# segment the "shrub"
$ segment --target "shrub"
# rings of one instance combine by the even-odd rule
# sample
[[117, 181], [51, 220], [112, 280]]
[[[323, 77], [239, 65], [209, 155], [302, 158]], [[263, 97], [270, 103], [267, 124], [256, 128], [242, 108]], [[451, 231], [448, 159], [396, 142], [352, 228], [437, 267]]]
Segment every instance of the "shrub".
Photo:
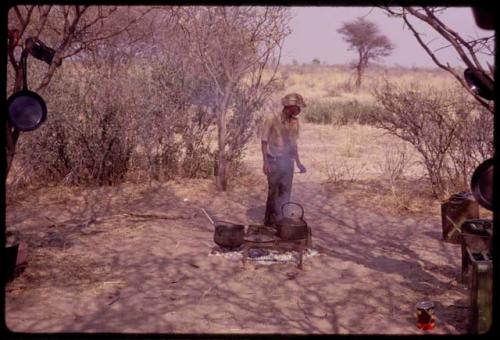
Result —
[[115, 80], [120, 77], [119, 73], [110, 71], [107, 75], [100, 70], [101, 77], [97, 77], [97, 71], [90, 69], [87, 78], [76, 82], [60, 75], [53, 83], [46, 95], [47, 102], [50, 109], [46, 123], [39, 129], [22, 137], [19, 144], [19, 156], [24, 158], [24, 165], [32, 169], [32, 180], [43, 182], [64, 182], [70, 184], [85, 184], [110, 185], [122, 182], [128, 170], [129, 160], [134, 146], [133, 125], [135, 121], [134, 113], [125, 101], [119, 99], [125, 90], [126, 83]]
[[323, 124], [346, 125], [355, 123], [364, 124], [371, 124], [374, 122], [372, 118], [373, 112], [378, 109], [375, 105], [368, 103], [360, 102], [356, 100], [346, 102], [324, 101], [311, 101], [304, 110], [304, 118], [306, 122], [319, 124]]
[[[213, 173], [213, 157], [209, 147], [212, 119], [208, 113], [201, 109], [203, 97], [198, 96], [198, 104], [192, 104], [194, 95], [201, 91], [199, 82], [188, 82], [182, 73], [165, 65], [113, 64], [104, 60], [92, 65], [83, 65], [76, 63], [64, 63], [64, 69], [57, 73], [44, 97], [47, 102], [49, 111], [47, 121], [37, 130], [22, 135], [18, 144], [16, 163], [23, 168], [22, 175], [23, 179], [34, 184], [47, 182], [82, 185], [113, 185], [125, 181], [130, 169], [138, 172], [141, 181], [152, 180], [168, 180], [177, 176], [194, 177], [206, 177]], [[10, 181], [19, 185], [23, 184], [15, 178]]]
[[332, 124], [335, 110], [334, 104], [333, 106], [331, 102], [311, 101], [308, 105], [304, 110], [304, 118], [306, 122], [320, 124]]
[[374, 111], [372, 117], [375, 121], [375, 125], [400, 138], [412, 144], [420, 154], [432, 187], [433, 194], [439, 198], [445, 198], [453, 191], [468, 190], [469, 179], [472, 172], [482, 159], [492, 156], [493, 148], [493, 117], [490, 113], [471, 100], [469, 96], [463, 89], [456, 87], [442, 89], [430, 88], [423, 90], [416, 83], [406, 87], [401, 87], [387, 83], [374, 90], [373, 94], [383, 108], [378, 111]]

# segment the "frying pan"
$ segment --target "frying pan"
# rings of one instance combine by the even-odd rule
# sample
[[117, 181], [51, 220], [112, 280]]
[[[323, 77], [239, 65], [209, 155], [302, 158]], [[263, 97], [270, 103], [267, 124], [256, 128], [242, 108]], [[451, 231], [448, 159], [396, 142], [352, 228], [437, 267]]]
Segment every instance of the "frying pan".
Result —
[[471, 179], [471, 190], [473, 195], [478, 203], [485, 208], [491, 211], [493, 210], [493, 206], [492, 202], [493, 196], [493, 180], [494, 162], [493, 158], [491, 158], [486, 160], [477, 167], [474, 172]]
[[469, 87], [479, 96], [488, 100], [494, 100], [494, 83], [492, 79], [488, 75], [481, 71], [477, 69], [471, 68], [467, 68], [464, 72], [464, 77]]
[[45, 103], [41, 96], [34, 92], [24, 89], [17, 92], [10, 96], [7, 101], [8, 115], [9, 122], [17, 129], [21, 131], [30, 131], [36, 129], [46, 120], [47, 108]]
[[27, 53], [23, 51], [22, 59], [23, 69], [23, 89], [13, 94], [8, 98], [7, 103], [8, 120], [18, 131], [30, 131], [39, 127], [46, 119], [47, 111], [47, 107], [45, 102], [40, 95], [27, 89], [27, 67], [26, 65]]

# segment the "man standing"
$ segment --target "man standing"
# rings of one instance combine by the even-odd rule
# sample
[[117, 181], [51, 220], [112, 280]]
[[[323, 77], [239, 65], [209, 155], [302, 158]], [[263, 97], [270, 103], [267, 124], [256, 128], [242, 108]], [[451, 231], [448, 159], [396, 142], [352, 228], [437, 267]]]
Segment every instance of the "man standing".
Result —
[[282, 98], [283, 110], [279, 113], [272, 115], [265, 123], [263, 128], [261, 140], [263, 159], [263, 172], [266, 174], [268, 182], [268, 194], [264, 221], [264, 225], [271, 225], [278, 221], [282, 217], [281, 206], [290, 200], [294, 169], [294, 161], [302, 174], [307, 171], [299, 158], [297, 144], [297, 140], [299, 133], [299, 126], [298, 115], [302, 108], [306, 106], [301, 95], [295, 93], [291, 93]]

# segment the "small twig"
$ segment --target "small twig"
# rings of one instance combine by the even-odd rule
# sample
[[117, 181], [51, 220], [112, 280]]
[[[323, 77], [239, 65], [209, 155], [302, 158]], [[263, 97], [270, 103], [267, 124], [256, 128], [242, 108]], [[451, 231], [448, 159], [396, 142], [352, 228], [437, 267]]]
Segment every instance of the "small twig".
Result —
[[121, 281], [106, 281], [102, 282], [102, 284], [124, 284], [127, 282]]
[[206, 290], [205, 290], [200, 298], [199, 303], [201, 303], [201, 302], [204, 298], [215, 286], [216, 285], [214, 285], [210, 287]]
[[307, 313], [308, 314], [302, 307], [299, 302], [298, 300], [297, 302], [296, 302], [299, 308], [303, 313], [306, 319], [310, 322], [312, 322], [312, 320], [308, 317]]
[[108, 304], [108, 305], [112, 305], [113, 304], [120, 299], [120, 296], [117, 296], [114, 300], [109, 303]]
[[127, 213], [124, 215], [128, 215], [134, 217], [150, 218], [157, 219], [174, 219], [172, 220], [179, 219], [188, 219], [192, 217], [179, 216], [181, 215], [174, 216], [159, 214], [149, 214], [131, 213]]

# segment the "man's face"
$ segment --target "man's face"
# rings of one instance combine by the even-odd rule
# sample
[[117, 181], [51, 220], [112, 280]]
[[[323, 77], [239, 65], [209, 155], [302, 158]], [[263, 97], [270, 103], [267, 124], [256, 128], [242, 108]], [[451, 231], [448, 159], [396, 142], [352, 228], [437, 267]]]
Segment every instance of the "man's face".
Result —
[[298, 106], [293, 105], [291, 106], [285, 106], [284, 109], [285, 112], [289, 118], [292, 118], [297, 119], [297, 117], [301, 111], [301, 108]]

